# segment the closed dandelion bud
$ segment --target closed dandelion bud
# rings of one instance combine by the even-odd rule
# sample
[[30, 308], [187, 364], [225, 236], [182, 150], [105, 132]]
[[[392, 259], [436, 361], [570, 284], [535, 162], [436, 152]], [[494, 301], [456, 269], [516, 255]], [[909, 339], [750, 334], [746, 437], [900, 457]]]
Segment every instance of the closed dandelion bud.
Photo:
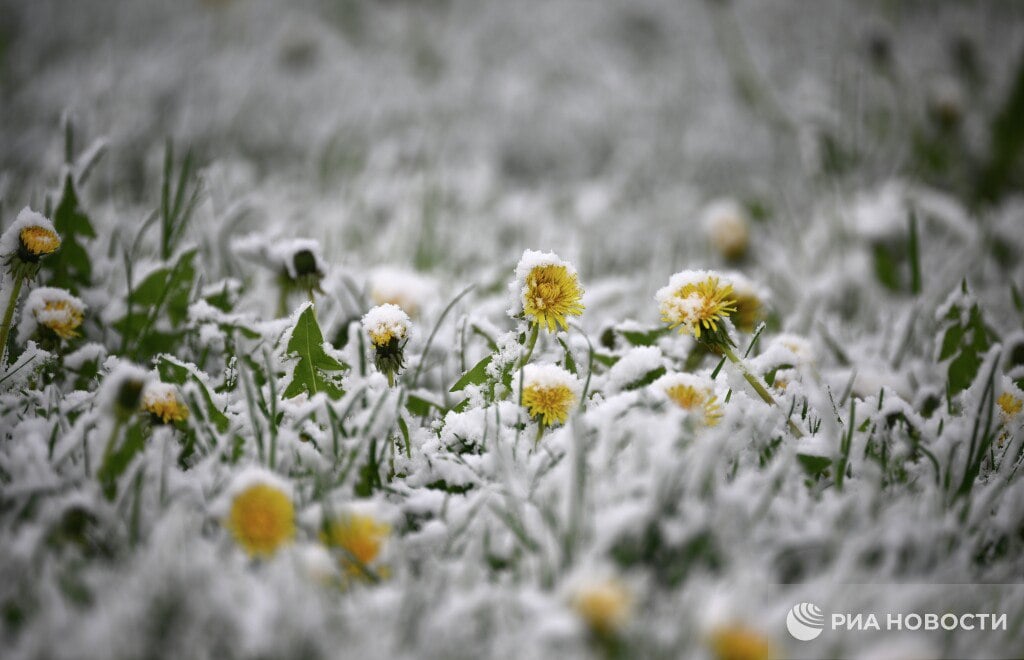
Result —
[[522, 404], [532, 419], [538, 422], [541, 431], [547, 427], [564, 423], [579, 400], [580, 394], [580, 385], [578, 379], [566, 370], [556, 365], [550, 364], [545, 365], [527, 364], [522, 371]]
[[724, 323], [736, 309], [731, 285], [722, 281], [719, 275], [709, 271], [689, 270], [674, 274], [668, 285], [660, 289], [655, 296], [663, 320], [673, 329], [678, 328], [680, 333], [687, 333], [711, 346], [728, 346], [732, 344]]
[[311, 289], [317, 287], [322, 279], [324, 274], [321, 268], [317, 257], [311, 249], [303, 248], [296, 251], [291, 258], [292, 267], [289, 272], [292, 278], [300, 288]]
[[83, 321], [86, 307], [81, 300], [62, 289], [47, 287], [41, 287], [33, 290], [27, 298], [19, 327], [18, 339], [22, 344], [34, 335], [38, 337], [43, 345], [48, 346], [73, 339], [79, 335], [78, 330]]
[[115, 412], [119, 418], [126, 419], [138, 409], [140, 405], [142, 394], [145, 384], [144, 380], [131, 377], [124, 377], [117, 388], [115, 402]]
[[162, 424], [170, 424], [184, 421], [188, 416], [188, 409], [180, 399], [174, 386], [159, 382], [152, 382], [146, 386], [142, 398], [142, 409], [151, 415], [154, 422]]
[[703, 214], [703, 224], [709, 240], [713, 248], [726, 260], [738, 260], [745, 256], [749, 245], [749, 222], [746, 214], [741, 205], [733, 200], [722, 200], [711, 203], [705, 210]]
[[362, 325], [370, 340], [373, 352], [375, 365], [379, 371], [387, 377], [389, 386], [393, 386], [395, 376], [399, 374], [404, 365], [404, 348], [408, 340], [411, 324], [409, 317], [401, 308], [393, 304], [384, 304], [373, 308], [362, 318]]
[[0, 238], [0, 250], [11, 274], [17, 277], [33, 278], [38, 271], [41, 259], [57, 251], [61, 245], [61, 240], [50, 220], [26, 207], [20, 212], [15, 221]]
[[739, 625], [731, 625], [718, 628], [712, 633], [709, 642], [715, 660], [771, 660], [777, 657], [772, 641], [761, 633], [752, 629]]
[[768, 296], [767, 292], [745, 276], [739, 273], [731, 272], [722, 275], [722, 283], [732, 287], [732, 293], [730, 297], [736, 309], [729, 317], [739, 331], [747, 333], [752, 333], [759, 323], [765, 319]]
[[628, 623], [632, 610], [632, 595], [623, 583], [613, 578], [584, 584], [575, 590], [571, 603], [573, 609], [595, 635], [606, 637], [616, 634]]
[[295, 519], [290, 485], [275, 474], [261, 468], [251, 468], [238, 475], [234, 480], [227, 494], [228, 513], [223, 522], [238, 545], [252, 557], [264, 558], [272, 556], [278, 549], [292, 541], [295, 535]]
[[582, 302], [583, 290], [579, 283], [577, 272], [571, 264], [562, 260], [556, 254], [526, 250], [516, 268], [514, 281], [509, 285], [514, 298], [513, 306], [508, 310], [511, 317], [522, 315], [533, 325], [544, 328], [553, 333], [557, 329], [568, 330], [568, 316], [580, 316], [585, 308]]

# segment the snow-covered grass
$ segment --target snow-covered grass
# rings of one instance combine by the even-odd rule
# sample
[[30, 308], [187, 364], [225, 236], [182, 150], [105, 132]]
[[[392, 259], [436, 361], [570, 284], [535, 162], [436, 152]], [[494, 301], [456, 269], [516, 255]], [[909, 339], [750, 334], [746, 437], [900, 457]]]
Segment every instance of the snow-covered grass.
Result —
[[[0, 645], [10, 657], [594, 657], [1016, 657], [1024, 645], [1024, 376], [1024, 64], [1024, 13], [1011, 3], [701, 2], [478, 1], [261, 0], [1, 2], [0, 129], [0, 319], [7, 342], [0, 359]], [[786, 613], [807, 601], [828, 612], [1005, 614], [1006, 630], [831, 631], [804, 643], [786, 633]]]

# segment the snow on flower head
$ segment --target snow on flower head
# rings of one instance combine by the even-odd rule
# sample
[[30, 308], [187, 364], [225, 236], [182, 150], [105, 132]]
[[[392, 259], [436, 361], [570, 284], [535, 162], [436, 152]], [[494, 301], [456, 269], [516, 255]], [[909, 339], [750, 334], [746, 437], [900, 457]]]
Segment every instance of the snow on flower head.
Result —
[[38, 270], [41, 258], [55, 252], [60, 248], [61, 240], [51, 221], [39, 213], [25, 207], [0, 238], [0, 259], [4, 260], [14, 275], [20, 277], [33, 277]]
[[295, 537], [295, 518], [290, 485], [278, 476], [262, 468], [254, 468], [243, 470], [235, 477], [227, 494], [230, 505], [224, 524], [235, 540], [251, 557], [269, 557]]
[[674, 373], [664, 375], [652, 383], [652, 387], [657, 391], [662, 393], [681, 408], [690, 412], [699, 414], [704, 424], [708, 426], [714, 426], [722, 417], [721, 408], [715, 393], [713, 382], [709, 379], [689, 373]]
[[188, 409], [180, 399], [175, 386], [157, 381], [151, 381], [145, 388], [143, 392], [142, 403], [143, 410], [149, 413], [155, 418], [166, 424], [172, 422], [184, 421], [188, 416]]
[[326, 269], [319, 242], [311, 239], [295, 238], [273, 240], [266, 236], [258, 234], [251, 234], [232, 241], [232, 249], [242, 257], [258, 263], [278, 273], [297, 285], [307, 288], [315, 286], [323, 277]]
[[766, 352], [777, 351], [784, 355], [788, 355], [788, 362], [796, 366], [809, 366], [815, 364], [816, 356], [814, 348], [809, 339], [801, 335], [785, 333], [773, 337], [768, 346]]
[[580, 316], [585, 308], [582, 302], [583, 290], [579, 283], [577, 272], [571, 264], [561, 259], [553, 252], [544, 253], [526, 249], [516, 268], [514, 281], [510, 285], [515, 301], [508, 314], [515, 316], [522, 312], [533, 325], [546, 327], [549, 332], [555, 332], [557, 328], [568, 330], [567, 316]]
[[342, 561], [347, 573], [357, 575], [370, 568], [378, 558], [391, 531], [390, 526], [367, 513], [348, 512], [327, 523], [321, 533], [321, 540], [330, 547], [341, 549], [346, 556]]
[[374, 359], [376, 368], [387, 377], [389, 386], [393, 386], [395, 377], [404, 366], [404, 349], [411, 325], [409, 317], [399, 306], [389, 303], [372, 308], [362, 319], [363, 327], [369, 337], [374, 350]]
[[529, 364], [524, 367], [522, 377], [522, 402], [531, 417], [537, 420], [544, 427], [563, 423], [567, 420], [574, 405], [578, 402], [580, 395], [580, 385], [578, 379], [565, 369], [553, 364]]
[[714, 272], [702, 270], [688, 270], [677, 273], [672, 276], [668, 285], [659, 289], [655, 296], [663, 321], [669, 324], [670, 328], [679, 328], [681, 333], [686, 332], [700, 340], [702, 333], [718, 334], [719, 324], [735, 311], [731, 285], [722, 281], [721, 277]]
[[752, 332], [760, 321], [764, 320], [765, 310], [769, 297], [766, 290], [741, 273], [735, 272], [729, 272], [722, 275], [722, 283], [732, 287], [731, 297], [736, 310], [730, 317], [738, 329], [744, 332]]
[[733, 260], [742, 258], [748, 249], [749, 239], [749, 223], [745, 211], [737, 201], [730, 199], [722, 199], [711, 202], [703, 211], [703, 225], [710, 242], [714, 249], [726, 259]]
[[368, 311], [362, 318], [362, 324], [373, 345], [379, 348], [384, 347], [393, 342], [402, 342], [408, 335], [411, 324], [409, 316], [398, 305], [387, 303], [375, 307]]
[[417, 316], [429, 302], [433, 300], [436, 294], [434, 283], [429, 279], [417, 273], [401, 269], [386, 267], [374, 269], [370, 276], [370, 297], [376, 305], [391, 304], [396, 305], [412, 317]]
[[19, 341], [24, 342], [37, 330], [44, 328], [63, 340], [68, 340], [78, 336], [78, 329], [83, 322], [86, 306], [81, 300], [62, 289], [49, 287], [40, 287], [35, 289], [28, 295], [19, 327]]

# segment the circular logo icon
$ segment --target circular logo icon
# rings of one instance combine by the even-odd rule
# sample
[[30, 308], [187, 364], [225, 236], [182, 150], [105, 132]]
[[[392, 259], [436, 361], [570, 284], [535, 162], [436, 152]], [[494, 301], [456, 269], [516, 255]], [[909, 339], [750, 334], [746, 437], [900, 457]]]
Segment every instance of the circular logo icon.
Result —
[[824, 627], [824, 615], [821, 609], [813, 603], [803, 602], [793, 607], [789, 612], [786, 618], [787, 629], [794, 638], [800, 641], [810, 641], [816, 639], [821, 633]]

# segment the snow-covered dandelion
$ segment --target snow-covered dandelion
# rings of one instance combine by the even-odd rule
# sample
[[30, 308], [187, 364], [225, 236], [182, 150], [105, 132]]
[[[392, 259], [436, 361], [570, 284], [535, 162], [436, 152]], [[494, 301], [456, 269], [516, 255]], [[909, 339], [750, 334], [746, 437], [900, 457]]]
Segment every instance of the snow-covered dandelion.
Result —
[[348, 556], [342, 563], [348, 573], [356, 575], [365, 573], [378, 558], [391, 531], [390, 526], [368, 514], [358, 513], [347, 513], [326, 524], [321, 534], [321, 540], [329, 546], [340, 549]]
[[714, 272], [701, 270], [688, 270], [673, 274], [668, 285], [659, 289], [655, 296], [662, 319], [672, 329], [679, 328], [680, 333], [687, 333], [710, 344], [731, 343], [726, 332], [724, 322], [736, 309], [732, 294], [732, 287]]
[[514, 317], [521, 312], [535, 328], [543, 327], [553, 334], [558, 328], [568, 330], [568, 316], [581, 316], [584, 310], [582, 299], [583, 292], [575, 268], [552, 252], [544, 253], [526, 249], [516, 268], [515, 278], [511, 286], [516, 301], [510, 312]]
[[376, 305], [391, 304], [397, 305], [411, 317], [417, 317], [434, 298], [436, 293], [433, 281], [417, 273], [390, 267], [381, 267], [371, 272], [369, 296]]
[[576, 614], [585, 622], [592, 632], [602, 637], [606, 637], [617, 633], [628, 623], [632, 609], [632, 595], [624, 583], [614, 579], [606, 579], [585, 584], [577, 588], [572, 597], [571, 605]]
[[551, 364], [540, 365], [528, 364], [522, 370], [522, 404], [530, 415], [538, 424], [538, 440], [544, 429], [551, 426], [564, 423], [568, 418], [572, 409], [579, 399], [580, 387], [578, 379], [569, 372], [561, 367]]
[[692, 374], [682, 373], [664, 375], [652, 384], [655, 389], [662, 392], [674, 403], [685, 410], [699, 415], [702, 422], [708, 426], [715, 426], [722, 417], [721, 407], [710, 380]]
[[50, 220], [26, 206], [0, 238], [0, 256], [12, 278], [3, 318], [0, 322], [0, 363], [3, 362], [14, 314], [24, 281], [35, 277], [39, 270], [42, 258], [57, 251], [60, 247], [61, 240]]
[[771, 660], [777, 656], [772, 642], [763, 634], [750, 628], [738, 624], [721, 627], [712, 632], [709, 642], [715, 660]]
[[408, 340], [411, 324], [409, 316], [398, 306], [390, 303], [373, 307], [362, 319], [362, 325], [368, 336], [373, 347], [375, 367], [387, 377], [389, 386], [393, 386], [395, 377], [404, 366], [404, 348]]
[[142, 403], [143, 410], [151, 415], [154, 420], [164, 424], [185, 421], [188, 416], [188, 409], [180, 399], [174, 386], [169, 384], [158, 382], [150, 382], [143, 392]]
[[274, 474], [258, 467], [241, 473], [236, 479], [230, 491], [230, 509], [224, 524], [240, 547], [253, 557], [269, 557], [295, 537], [294, 509], [288, 484]]
[[32, 291], [27, 298], [19, 332], [19, 340], [24, 341], [34, 333], [48, 333], [49, 338], [66, 341], [78, 336], [78, 330], [83, 321], [86, 307], [81, 300], [61, 288], [41, 287]]
[[724, 258], [728, 260], [740, 260], [748, 251], [750, 230], [746, 212], [739, 203], [731, 199], [715, 200], [705, 208], [703, 215], [703, 224], [711, 246]]

